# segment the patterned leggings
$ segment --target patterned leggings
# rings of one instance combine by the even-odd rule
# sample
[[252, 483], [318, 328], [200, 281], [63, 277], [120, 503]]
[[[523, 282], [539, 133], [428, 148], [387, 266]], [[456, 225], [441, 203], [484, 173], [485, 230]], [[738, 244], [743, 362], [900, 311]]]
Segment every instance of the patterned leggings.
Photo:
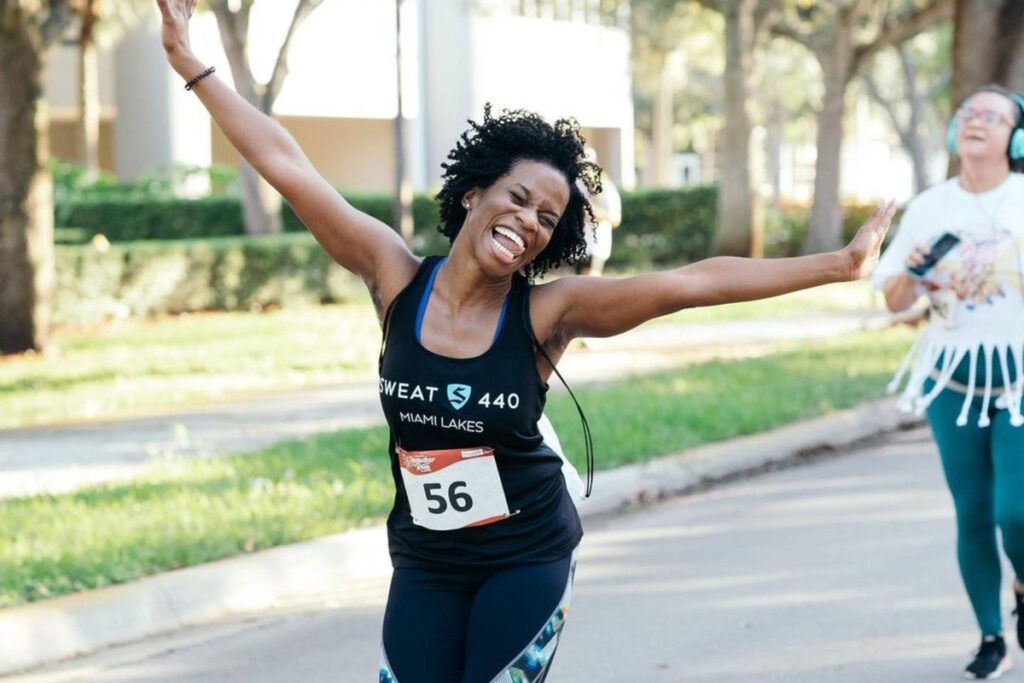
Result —
[[384, 619], [379, 682], [387, 683], [542, 683], [547, 676], [569, 608], [575, 563], [571, 555], [557, 561], [484, 571], [430, 571], [411, 569], [395, 569]]

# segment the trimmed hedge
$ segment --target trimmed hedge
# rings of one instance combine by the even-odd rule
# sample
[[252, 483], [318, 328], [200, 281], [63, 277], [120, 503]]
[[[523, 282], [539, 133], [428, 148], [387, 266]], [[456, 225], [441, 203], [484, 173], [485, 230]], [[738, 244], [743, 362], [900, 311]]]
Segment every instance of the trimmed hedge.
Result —
[[[271, 307], [338, 302], [365, 294], [358, 278], [334, 265], [289, 209], [284, 213], [285, 234], [252, 238], [243, 236], [238, 199], [220, 198], [201, 200], [85, 201], [64, 204], [57, 210], [63, 221], [58, 233], [67, 240], [83, 241], [101, 233], [114, 243], [105, 249], [83, 244], [58, 246], [56, 251], [58, 287], [55, 321], [81, 325], [111, 317], [137, 317], [208, 310], [260, 310]], [[649, 190], [623, 193], [623, 223], [616, 231], [611, 267], [634, 270], [676, 266], [709, 256], [716, 216], [716, 187], [708, 186], [679, 190]], [[796, 254], [805, 229], [806, 207], [788, 206], [769, 214], [766, 229], [766, 254], [773, 257]], [[414, 201], [415, 249], [420, 254], [445, 253], [448, 240], [437, 232], [437, 208], [433, 198], [420, 195]], [[349, 198], [353, 205], [385, 222], [390, 219], [391, 198], [369, 195]], [[869, 205], [846, 208], [843, 233], [849, 238], [874, 207]], [[126, 236], [168, 237], [176, 233], [187, 239], [125, 240]], [[229, 231], [234, 237], [207, 237]], [[71, 218], [86, 225], [69, 227]]]
[[709, 257], [716, 221], [717, 186], [703, 186], [694, 188], [642, 190], [622, 193], [622, 224], [614, 231], [613, 252], [609, 263], [611, 267], [638, 269], [679, 265]]
[[[91, 198], [58, 202], [55, 212], [58, 244], [83, 244], [99, 233], [112, 242], [242, 236], [244, 231], [240, 201], [237, 197], [218, 197], [192, 200], [167, 198]], [[620, 268], [637, 268], [674, 265], [707, 257], [710, 253], [716, 214], [716, 186], [703, 186], [694, 188], [641, 190], [622, 193], [624, 223], [615, 231], [615, 245], [611, 265]], [[766, 218], [765, 248], [768, 256], [786, 256], [798, 253], [806, 228], [809, 206], [788, 203], [778, 209], [769, 209]], [[448, 247], [447, 239], [438, 233], [438, 207], [432, 196], [420, 194], [414, 198], [413, 208], [416, 251], [420, 253], [444, 253]], [[346, 199], [355, 207], [387, 224], [391, 223], [392, 200], [387, 194], [346, 194]], [[852, 204], [844, 207], [843, 235], [848, 240], [875, 206]], [[286, 232], [306, 232], [304, 227], [286, 203], [283, 207], [283, 225]]]
[[[99, 233], [112, 242], [147, 240], [170, 240], [244, 235], [244, 224], [240, 198], [231, 196], [195, 199], [128, 197], [93, 197], [56, 202], [55, 221], [59, 243], [83, 244]], [[346, 195], [346, 199], [356, 208], [390, 225], [392, 217], [392, 199], [386, 195]], [[419, 233], [435, 232], [439, 221], [437, 204], [431, 196], [419, 195], [414, 198], [413, 210], [415, 230]], [[286, 202], [282, 207], [282, 223], [285, 232], [306, 232], [305, 228]], [[447, 241], [438, 234], [438, 241], [442, 244]], [[432, 240], [424, 239], [425, 244], [432, 244]]]
[[[261, 310], [265, 308], [344, 301], [365, 294], [360, 280], [335, 265], [307, 232], [288, 232], [277, 236], [243, 237], [238, 200], [210, 199], [205, 200], [95, 201], [77, 202], [73, 211], [65, 205], [63, 217], [73, 216], [96, 227], [60, 228], [62, 234], [85, 240], [101, 233], [112, 242], [109, 247], [99, 248], [91, 244], [63, 245], [56, 249], [58, 283], [54, 320], [66, 324], [85, 324], [113, 317], [138, 317], [209, 310]], [[617, 231], [615, 265], [633, 267], [674, 264], [705, 257], [714, 223], [715, 189], [711, 187], [680, 191], [660, 190], [624, 194], [624, 208], [630, 218]], [[420, 196], [415, 199], [416, 251], [422, 254], [447, 252], [447, 239], [437, 232], [437, 207], [432, 197]], [[349, 201], [383, 221], [391, 214], [390, 198], [370, 196]], [[190, 238], [120, 241], [126, 234], [167, 235], [176, 229]], [[287, 231], [305, 230], [289, 209], [283, 217]], [[208, 231], [234, 230], [234, 237], [195, 238]], [[119, 230], [96, 229], [108, 221]]]
[[164, 239], [180, 239], [240, 235], [245, 234], [239, 199], [232, 197], [212, 197], [192, 200], [156, 198], [124, 199], [87, 199], [57, 203], [55, 207], [55, 224], [58, 229], [74, 228], [86, 240], [99, 233], [112, 242]]
[[365, 293], [361, 280], [334, 264], [309, 234], [290, 234], [257, 238], [225, 238], [179, 241], [143, 241], [120, 243], [101, 250], [90, 245], [56, 247], [57, 292], [54, 317], [59, 324], [85, 324], [113, 317], [139, 317], [210, 310], [262, 310], [267, 308], [348, 301]]
[[[90, 199], [71, 200], [59, 203], [55, 212], [58, 242], [83, 244], [99, 233], [112, 242], [201, 238], [244, 235], [244, 229], [240, 201], [236, 196], [201, 199]], [[665, 265], [700, 259], [708, 254], [715, 218], [716, 189], [712, 186], [678, 190], [647, 190], [623, 193], [623, 215], [627, 218], [616, 232], [616, 252], [612, 265]], [[431, 195], [416, 195], [413, 210], [416, 252], [425, 254], [444, 253], [449, 242], [437, 230], [439, 223], [438, 205]], [[347, 194], [346, 199], [355, 207], [387, 224], [391, 224], [392, 200], [388, 195]], [[287, 203], [283, 208], [282, 222], [285, 232], [305, 232], [304, 228]]]

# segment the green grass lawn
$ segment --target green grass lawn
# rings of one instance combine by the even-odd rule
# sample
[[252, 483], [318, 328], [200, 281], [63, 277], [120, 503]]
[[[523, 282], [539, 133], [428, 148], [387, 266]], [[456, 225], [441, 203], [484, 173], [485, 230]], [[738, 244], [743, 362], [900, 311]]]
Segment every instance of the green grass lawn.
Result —
[[63, 330], [55, 334], [53, 353], [30, 354], [0, 359], [0, 428], [107, 416], [186, 405], [198, 401], [212, 401], [255, 393], [374, 378], [380, 331], [369, 302], [262, 313], [215, 313], [140, 321], [114, 322], [95, 329]]
[[[0, 501], [0, 607], [129, 580], [148, 574], [329, 534], [382, 518], [390, 507], [393, 493], [386, 452], [386, 430], [380, 427], [333, 433], [221, 459], [169, 462], [160, 470], [135, 482], [93, 488], [71, 494]], [[881, 396], [885, 384], [910, 341], [911, 331], [896, 329], [798, 345], [771, 356], [731, 361], [717, 361], [577, 390], [593, 428], [598, 468], [605, 468], [714, 441], [764, 430], [801, 418], [818, 415]], [[580, 427], [572, 404], [564, 393], [553, 394], [548, 410], [567, 450], [582, 471]]]
[[[214, 313], [153, 320], [115, 322], [97, 328], [61, 330], [54, 337], [54, 352], [0, 358], [0, 428], [107, 417], [157, 410], [265, 392], [300, 388], [361, 379], [372, 381], [380, 334], [372, 308], [368, 302], [266, 313]], [[866, 283], [849, 283], [818, 288], [769, 300], [686, 311], [660, 319], [672, 322], [712, 322], [718, 320], [807, 317], [867, 310], [871, 300]]]

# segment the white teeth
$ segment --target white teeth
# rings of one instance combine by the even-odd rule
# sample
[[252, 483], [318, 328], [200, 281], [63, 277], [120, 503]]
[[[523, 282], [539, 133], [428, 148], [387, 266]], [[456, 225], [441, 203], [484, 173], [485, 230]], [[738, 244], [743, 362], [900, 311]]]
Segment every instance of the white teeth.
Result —
[[525, 244], [521, 237], [513, 231], [503, 226], [495, 226], [494, 231], [516, 243], [521, 248], [525, 249]]
[[492, 242], [496, 249], [503, 255], [510, 259], [510, 260], [515, 259], [515, 255], [509, 250], [505, 247], [496, 239], [492, 237]]

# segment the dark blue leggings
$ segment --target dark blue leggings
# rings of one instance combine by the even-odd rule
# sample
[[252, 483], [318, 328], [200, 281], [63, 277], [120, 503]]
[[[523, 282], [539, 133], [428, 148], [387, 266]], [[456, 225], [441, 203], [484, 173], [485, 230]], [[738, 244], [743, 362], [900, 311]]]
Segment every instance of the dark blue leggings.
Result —
[[429, 571], [412, 569], [394, 569], [384, 619], [379, 683], [488, 683], [494, 680], [539, 683], [546, 679], [569, 607], [574, 566], [572, 555], [554, 562], [524, 565], [498, 570]]

